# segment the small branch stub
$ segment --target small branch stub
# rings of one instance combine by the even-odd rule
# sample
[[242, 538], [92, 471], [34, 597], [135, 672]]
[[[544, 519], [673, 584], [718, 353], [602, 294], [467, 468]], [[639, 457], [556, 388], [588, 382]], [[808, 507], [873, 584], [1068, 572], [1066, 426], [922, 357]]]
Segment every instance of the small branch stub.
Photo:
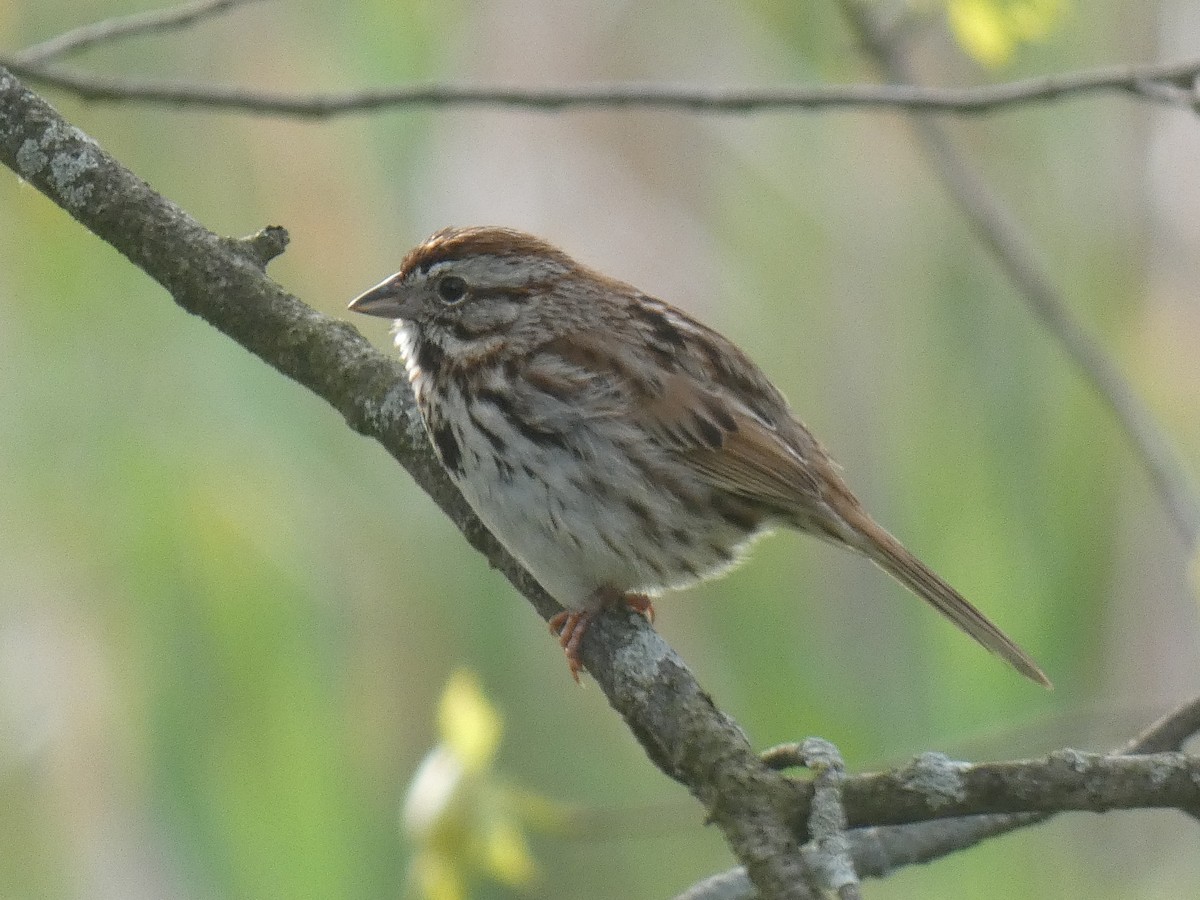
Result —
[[265, 269], [268, 264], [284, 252], [290, 241], [289, 233], [284, 227], [276, 225], [268, 225], [252, 235], [242, 238], [228, 238], [228, 243], [233, 249], [249, 257], [259, 269]]

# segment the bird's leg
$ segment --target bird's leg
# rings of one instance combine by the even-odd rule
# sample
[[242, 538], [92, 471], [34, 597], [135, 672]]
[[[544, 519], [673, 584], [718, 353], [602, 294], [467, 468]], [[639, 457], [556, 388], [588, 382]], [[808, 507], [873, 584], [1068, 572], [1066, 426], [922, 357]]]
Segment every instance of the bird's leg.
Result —
[[571, 677], [579, 684], [579, 673], [584, 667], [579, 654], [583, 637], [595, 616], [604, 610], [623, 602], [630, 609], [643, 616], [652, 624], [655, 614], [651, 599], [646, 594], [625, 594], [610, 588], [600, 588], [592, 595], [584, 608], [576, 610], [562, 610], [547, 620], [551, 633], [557, 636], [566, 656]]

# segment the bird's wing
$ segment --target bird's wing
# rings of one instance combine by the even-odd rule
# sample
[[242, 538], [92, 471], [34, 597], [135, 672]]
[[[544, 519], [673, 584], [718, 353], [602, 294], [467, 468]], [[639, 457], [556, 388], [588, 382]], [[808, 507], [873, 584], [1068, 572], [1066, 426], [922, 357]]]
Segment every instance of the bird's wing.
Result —
[[619, 419], [638, 433], [653, 437], [664, 450], [712, 486], [801, 527], [839, 531], [835, 510], [844, 501], [858, 506], [823, 447], [791, 413], [784, 398], [757, 367], [728, 340], [689, 319], [677, 320], [678, 332], [652, 318], [638, 339], [617, 341], [612, 334], [588, 330], [552, 340], [525, 359], [520, 370], [525, 387], [555, 401], [528, 405], [554, 412], [560, 429], [601, 419]]
[[765, 421], [732, 394], [712, 388], [683, 374], [668, 377], [662, 396], [636, 410], [641, 423], [673, 455], [714, 487], [764, 506], [788, 518], [794, 513], [810, 514], [814, 507], [825, 507], [830, 489], [841, 483], [825, 451], [800, 423], [796, 422], [784, 408], [774, 422]]

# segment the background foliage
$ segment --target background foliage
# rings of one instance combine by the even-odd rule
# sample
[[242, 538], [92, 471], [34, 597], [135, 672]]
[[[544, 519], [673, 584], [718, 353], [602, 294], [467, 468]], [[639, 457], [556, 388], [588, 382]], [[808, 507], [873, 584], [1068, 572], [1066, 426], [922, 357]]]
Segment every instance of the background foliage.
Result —
[[[1103, 748], [1196, 687], [1200, 642], [1182, 551], [1120, 434], [964, 228], [914, 151], [900, 116], [869, 112], [714, 118], [636, 111], [547, 114], [471, 109], [376, 114], [318, 123], [129, 106], [88, 106], [57, 96], [57, 106], [137, 172], [215, 230], [244, 235], [269, 222], [288, 226], [294, 243], [271, 273], [309, 303], [329, 313], [394, 269], [406, 248], [442, 224], [496, 222], [540, 232], [586, 261], [689, 309], [738, 340], [772, 374], [878, 516], [1032, 651], [1059, 687], [1047, 695], [1019, 680], [866, 565], [791, 534], [762, 543], [750, 564], [724, 580], [660, 602], [658, 627], [760, 747], [817, 733], [837, 742], [855, 770], [886, 765], [926, 748], [979, 757], [1035, 754], [1063, 744]], [[596, 690], [577, 690], [540, 622], [377, 447], [351, 434], [330, 410], [167, 301], [161, 290], [33, 191], [6, 177], [0, 183], [0, 896], [11, 897], [397, 897], [412, 853], [397, 826], [404, 788], [437, 735], [436, 698], [456, 667], [474, 668], [505, 723], [496, 766], [515, 782], [589, 812], [575, 827], [536, 838], [534, 897], [666, 897], [730, 861], [718, 835], [702, 830], [697, 806], [652, 768]], [[140, 39], [91, 52], [77, 62], [97, 71], [217, 81], [300, 91], [441, 78], [547, 84], [631, 78], [718, 84], [869, 80], [832, 4], [764, 0], [594, 4], [501, 0], [459, 5], [365, 0], [351, 4], [260, 4], [181, 35]], [[1195, 464], [1200, 463], [1197, 173], [1196, 119], [1104, 98], [961, 121], [955, 130], [1030, 226], [1080, 314], [1099, 328]], [[1200, 881], [1193, 837], [1166, 813], [1064, 819], [870, 888], [873, 897], [1179, 897]], [[933, 82], [952, 84], [1180, 54], [1196, 28], [1188, 3], [1116, 3], [1077, 9], [1046, 41], [1020, 49], [1005, 70], [981, 72], [934, 19], [920, 57]], [[132, 0], [0, 2], [0, 47], [17, 48], [86, 21], [147, 7]], [[513, 889], [480, 884], [478, 897], [513, 897]], [[363, 320], [356, 325], [384, 344], [385, 325]]]

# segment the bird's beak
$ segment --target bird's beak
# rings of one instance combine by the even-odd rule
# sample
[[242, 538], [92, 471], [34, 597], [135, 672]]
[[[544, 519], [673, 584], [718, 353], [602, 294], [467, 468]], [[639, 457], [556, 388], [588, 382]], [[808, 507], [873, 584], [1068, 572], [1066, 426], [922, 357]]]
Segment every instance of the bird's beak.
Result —
[[393, 276], [360, 295], [350, 302], [348, 309], [354, 312], [387, 318], [403, 318], [403, 301], [399, 277]]

